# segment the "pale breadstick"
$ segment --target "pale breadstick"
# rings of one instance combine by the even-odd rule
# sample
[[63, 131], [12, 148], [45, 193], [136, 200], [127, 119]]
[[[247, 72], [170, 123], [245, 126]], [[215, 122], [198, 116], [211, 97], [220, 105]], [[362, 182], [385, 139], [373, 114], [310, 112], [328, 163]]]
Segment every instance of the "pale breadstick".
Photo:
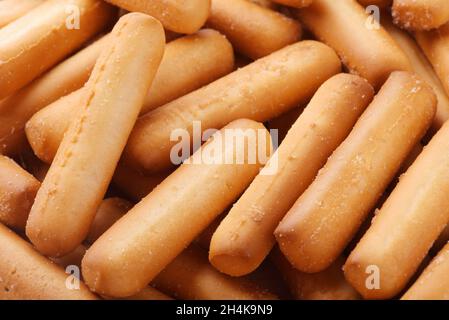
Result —
[[447, 244], [430, 263], [411, 287], [406, 292], [401, 299], [404, 300], [449, 300], [449, 283], [447, 275], [449, 271], [449, 244]]
[[[393, 297], [400, 293], [415, 272], [433, 244], [449, 221], [449, 208], [447, 204], [447, 195], [449, 191], [449, 175], [447, 169], [449, 165], [449, 155], [447, 151], [449, 147], [449, 123], [446, 123], [432, 139], [413, 164], [401, 178], [398, 184], [374, 219], [370, 228], [352, 252], [345, 265], [345, 275], [349, 282], [366, 298], [384, 299]], [[366, 282], [369, 275], [366, 271], [369, 266], [375, 266], [377, 277], [380, 281], [380, 287], [367, 287]]]
[[89, 291], [83, 283], [80, 283], [79, 289], [67, 287], [66, 284], [69, 274], [67, 274], [55, 264], [35, 251], [31, 245], [1, 224], [0, 225], [0, 300], [14, 300], [29, 299], [36, 300], [40, 299], [47, 300], [93, 300], [97, 297]]
[[446, 0], [393, 0], [392, 15], [396, 24], [400, 25], [403, 28], [417, 31], [418, 30], [428, 30], [437, 28], [449, 21], [449, 2]]
[[[250, 161], [251, 154], [258, 148], [265, 146], [265, 150], [270, 147], [270, 136], [262, 124], [249, 120], [236, 120], [218, 132], [184, 164], [165, 180], [94, 243], [83, 260], [83, 275], [91, 288], [98, 293], [116, 297], [125, 297], [135, 294], [144, 287], [196, 238], [219, 214], [235, 200], [257, 174], [261, 165], [259, 161]], [[241, 143], [230, 143], [226, 141], [231, 133]], [[207, 192], [198, 193], [198, 187], [208, 185]], [[213, 151], [217, 161], [206, 160]], [[257, 133], [258, 139], [253, 139]]]
[[226, 35], [237, 51], [253, 59], [258, 59], [295, 42], [299, 41], [302, 32], [300, 24], [296, 21], [270, 9], [259, 6], [247, 0], [211, 0], [211, 12], [207, 22], [208, 26], [221, 32]]
[[436, 107], [436, 98], [430, 87], [416, 75], [405, 72], [393, 72], [378, 94], [354, 127], [350, 134], [329, 159], [315, 180], [296, 202], [283, 219], [275, 231], [276, 238], [281, 250], [294, 267], [303, 272], [319, 272], [329, 267], [341, 254], [391, 181], [410, 152], [424, 135], [432, 122]]
[[104, 37], [85, 48], [61, 63], [14, 94], [0, 101], [0, 136], [0, 153], [10, 155], [17, 155], [23, 152], [26, 148], [25, 124], [36, 112], [65, 95], [82, 87], [89, 77], [97, 58], [107, 38]]
[[297, 8], [301, 8], [309, 6], [313, 1], [314, 0], [271, 0], [279, 4], [293, 7]]
[[105, 48], [98, 59], [88, 84], [82, 108], [67, 132], [33, 205], [26, 228], [27, 235], [40, 252], [52, 256], [62, 256], [75, 249], [87, 235], [91, 223], [107, 189], [123, 149], [141, 108], [145, 95], [148, 91], [162, 58], [165, 40], [162, 25], [152, 17], [138, 13], [132, 13], [122, 17], [116, 25]]
[[273, 300], [278, 298], [263, 288], [258, 287], [255, 283], [243, 278], [233, 278], [223, 274], [213, 268], [209, 263], [207, 259], [207, 251], [194, 245], [192, 245], [175, 258], [152, 282], [156, 288], [178, 299], [189, 300]]
[[[163, 104], [171, 101], [205, 85], [233, 71], [234, 57], [232, 47], [225, 37], [213, 30], [202, 30], [195, 34], [184, 37], [169, 43], [166, 47], [163, 59], [143, 105], [140, 114], [144, 114]], [[53, 159], [66, 130], [77, 113], [79, 109], [85, 88], [83, 88], [54, 102], [33, 116], [27, 124], [26, 132], [29, 141], [36, 155], [45, 162], [50, 163]]]
[[32, 9], [39, 5], [43, 3], [43, 0], [4, 0], [0, 2], [0, 28], [19, 18], [21, 16], [25, 14]]
[[381, 26], [367, 27], [368, 16], [363, 7], [354, 0], [314, 0], [310, 6], [296, 11], [301, 21], [319, 39], [334, 48], [350, 71], [365, 78], [378, 90], [393, 71], [399, 70], [408, 71], [412, 69], [406, 56], [395, 42]]
[[285, 282], [288, 286], [294, 298], [298, 300], [356, 300], [360, 299], [360, 295], [351, 287], [345, 279], [342, 271], [342, 267], [344, 263], [344, 258], [340, 257], [328, 268], [322, 272], [311, 274], [304, 273], [294, 269], [288, 261], [282, 254], [278, 248], [275, 248], [270, 255], [270, 258], [274, 263], [283, 277]]
[[[107, 26], [112, 20], [116, 12], [113, 7], [101, 1], [93, 0], [48, 0], [17, 20], [0, 29], [0, 79], [0, 99], [7, 97], [23, 87], [78, 48], [84, 42]], [[69, 14], [67, 10], [75, 7], [79, 12], [79, 28], [68, 23]], [[48, 52], [51, 47], [51, 54]]]
[[24, 230], [28, 215], [40, 185], [39, 181], [37, 180], [12, 160], [4, 156], [0, 155], [0, 223], [2, 223], [9, 227], [21, 230]]
[[391, 21], [386, 18], [381, 20], [383, 25], [387, 31], [394, 39], [411, 61], [413, 70], [424, 80], [431, 86], [437, 97], [438, 102], [436, 115], [432, 125], [432, 130], [436, 132], [443, 125], [445, 121], [449, 119], [449, 98], [444, 89], [438, 77], [424, 54], [411, 36], [406, 32], [393, 25]]
[[192, 126], [194, 121], [200, 121], [203, 132], [209, 128], [219, 128], [236, 119], [247, 118], [259, 121], [265, 121], [275, 117], [297, 106], [311, 97], [318, 87], [326, 80], [340, 71], [340, 63], [335, 52], [324, 44], [314, 41], [305, 41], [287, 47], [234, 72], [202, 88], [161, 107], [140, 118], [136, 124], [127, 146], [124, 156], [127, 162], [148, 172], [159, 172], [172, 166], [170, 155], [172, 147], [176, 145], [176, 141], [169, 141], [173, 130], [184, 129], [192, 136]]
[[[374, 5], [382, 9], [389, 7], [392, 4], [393, 0], [358, 0], [358, 1], [362, 6], [367, 7], [371, 5]], [[382, 19], [381, 20], [382, 22]]]
[[209, 14], [210, 6], [210, 0], [135, 0], [106, 0], [106, 1], [118, 6], [129, 11], [135, 11], [144, 13], [152, 16], [161, 21], [165, 28], [179, 33], [190, 34], [199, 30], [205, 22]]
[[317, 91], [309, 104], [290, 130], [273, 157], [268, 163], [266, 169], [275, 164], [277, 168], [273, 174], [259, 174], [221, 223], [212, 238], [209, 254], [210, 261], [220, 271], [233, 276], [242, 276], [255, 270], [263, 261], [276, 243], [273, 233], [280, 221], [302, 193], [306, 190], [328, 158], [351, 131], [358, 118], [372, 100], [374, 93], [372, 86], [364, 79], [354, 75], [339, 74], [326, 81]]

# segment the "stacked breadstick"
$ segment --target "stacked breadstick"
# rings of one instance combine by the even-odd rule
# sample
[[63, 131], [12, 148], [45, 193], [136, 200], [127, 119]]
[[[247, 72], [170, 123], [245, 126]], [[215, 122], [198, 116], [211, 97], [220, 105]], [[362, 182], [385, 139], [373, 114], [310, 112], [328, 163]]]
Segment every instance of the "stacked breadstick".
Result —
[[449, 132], [449, 1], [441, 0], [97, 0], [0, 0], [0, 299], [136, 299], [140, 300], [197, 299], [299, 299], [303, 300], [408, 299], [449, 299]]

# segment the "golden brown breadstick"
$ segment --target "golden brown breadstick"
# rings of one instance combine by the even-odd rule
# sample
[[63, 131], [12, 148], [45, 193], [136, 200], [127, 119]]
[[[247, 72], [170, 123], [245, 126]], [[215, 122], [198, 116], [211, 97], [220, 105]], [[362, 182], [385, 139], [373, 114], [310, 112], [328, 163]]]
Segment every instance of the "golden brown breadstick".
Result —
[[[25, 15], [4, 27], [0, 29], [0, 79], [0, 99], [7, 97], [23, 87], [75, 50], [84, 42], [111, 22], [116, 12], [113, 7], [101, 1], [93, 0], [48, 0]], [[76, 21], [78, 17], [71, 19], [70, 15], [74, 8], [79, 11], [79, 21]], [[51, 47], [51, 54], [48, 53]]]
[[4, 0], [0, 2], [0, 28], [15, 20], [37, 6], [43, 3], [43, 0]]
[[270, 9], [262, 7], [247, 0], [211, 0], [211, 12], [207, 22], [208, 26], [221, 32], [226, 35], [237, 51], [253, 59], [258, 59], [295, 42], [299, 41], [301, 34], [301, 27], [298, 22], [279, 13]]
[[372, 100], [374, 93], [372, 86], [364, 79], [354, 75], [339, 74], [326, 81], [318, 90], [309, 104], [290, 130], [271, 160], [267, 164], [266, 169], [271, 167], [273, 160], [277, 168], [273, 174], [264, 174], [263, 170], [255, 179], [221, 223], [212, 238], [209, 254], [210, 261], [220, 271], [233, 276], [241, 276], [252, 272], [262, 263], [273, 247], [275, 240], [273, 233], [280, 221], [302, 193], [306, 190], [328, 158], [351, 131], [358, 118]]
[[167, 29], [180, 33], [189, 34], [196, 32], [203, 26], [209, 14], [210, 6], [210, 0], [150, 0], [106, 0], [106, 1], [118, 6], [129, 11], [135, 11], [144, 13], [152, 16], [159, 20]]
[[314, 0], [310, 6], [296, 11], [299, 18], [312, 33], [321, 40], [334, 48], [350, 71], [367, 79], [378, 90], [393, 70], [399, 70], [410, 71], [411, 67], [407, 57], [395, 42], [381, 26], [367, 26], [368, 16], [363, 7], [354, 0]]
[[37, 180], [12, 160], [4, 156], [0, 155], [0, 223], [2, 223], [9, 227], [21, 230], [24, 230], [28, 215], [40, 185], [39, 181]]
[[165, 41], [163, 29], [160, 23], [152, 17], [138, 13], [132, 13], [122, 17], [116, 25], [106, 46], [99, 57], [88, 83], [82, 108], [66, 134], [32, 207], [26, 229], [27, 235], [40, 252], [52, 256], [61, 256], [75, 249], [83, 240], [87, 234], [95, 213], [103, 198], [122, 152], [156, 72], [162, 57]]
[[449, 95], [449, 57], [447, 53], [449, 49], [449, 24], [447, 24], [436, 30], [416, 32], [415, 37], [418, 43], [422, 49], [433, 66], [446, 91], [446, 94]]
[[275, 248], [270, 255], [270, 258], [281, 273], [294, 298], [298, 300], [356, 300], [360, 299], [360, 295], [348, 284], [343, 275], [342, 268], [344, 261], [343, 257], [338, 258], [329, 268], [321, 272], [313, 274], [309, 274], [301, 272], [293, 268], [286, 258], [282, 254], [278, 248]]
[[445, 121], [449, 119], [449, 98], [444, 89], [437, 75], [424, 54], [411, 36], [406, 32], [393, 25], [393, 24], [388, 18], [383, 18], [381, 23], [408, 57], [412, 64], [413, 70], [424, 80], [431, 86], [438, 99], [437, 111], [432, 126], [432, 130], [435, 132], [439, 130]]
[[430, 263], [419, 277], [403, 296], [401, 300], [449, 300], [449, 279], [447, 275], [449, 271], [449, 244], [447, 244]]
[[278, 299], [275, 295], [247, 280], [243, 278], [233, 278], [223, 274], [214, 269], [209, 263], [207, 259], [207, 252], [195, 245], [191, 245], [172, 261], [151, 283], [158, 289], [169, 294], [177, 299], [196, 300], [269, 300]]
[[[364, 297], [378, 299], [395, 297], [403, 289], [441, 232], [449, 221], [449, 208], [447, 204], [447, 195], [449, 191], [449, 175], [447, 169], [449, 165], [449, 155], [446, 151], [449, 147], [449, 123], [446, 123], [427, 145], [414, 163], [404, 175], [373, 221], [372, 225], [352, 252], [345, 265], [345, 275], [348, 280]], [[366, 287], [366, 282], [370, 274], [365, 272], [369, 266], [375, 266], [377, 275], [380, 282], [378, 287]]]
[[[185, 163], [165, 180], [94, 243], [83, 260], [83, 275], [91, 288], [95, 291], [109, 296], [120, 297], [129, 296], [136, 293], [146, 285], [185, 248], [221, 213], [227, 208], [249, 184], [259, 171], [261, 165], [259, 161], [260, 157], [251, 161], [251, 154], [258, 148], [265, 146], [265, 150], [270, 149], [270, 136], [262, 124], [249, 120], [238, 120], [231, 123], [216, 134]], [[234, 135], [239, 143], [226, 142], [230, 135]], [[198, 187], [208, 185], [207, 192], [198, 193]], [[207, 160], [213, 151], [215, 161]], [[256, 133], [258, 139], [253, 139]]]
[[88, 79], [93, 67], [107, 37], [103, 37], [58, 65], [11, 96], [0, 101], [0, 136], [0, 153], [10, 155], [17, 155], [23, 152], [26, 147], [26, 138], [24, 128], [26, 123], [31, 117], [35, 113], [44, 107], [63, 96], [81, 87]]
[[306, 7], [310, 5], [313, 1], [314, 0], [271, 0], [279, 4], [293, 7], [300, 8]]
[[141, 168], [149, 172], [159, 172], [172, 166], [170, 155], [172, 147], [176, 145], [177, 141], [170, 141], [170, 137], [173, 131], [181, 128], [187, 131], [192, 136], [192, 127], [194, 120], [200, 122], [203, 131], [209, 128], [220, 128], [233, 120], [241, 118], [247, 118], [259, 121], [265, 121], [275, 117], [297, 106], [311, 97], [318, 87], [327, 79], [340, 71], [340, 62], [335, 52], [324, 44], [314, 41], [305, 41], [287, 47], [234, 72], [202, 88], [161, 107], [140, 118], [136, 124], [125, 151], [125, 160], [136, 167]]
[[[140, 113], [143, 114], [163, 104], [171, 101], [203, 86], [231, 72], [234, 64], [234, 54], [231, 46], [224, 36], [213, 30], [205, 29], [193, 35], [184, 37], [169, 43], [166, 47], [163, 59], [143, 105]], [[83, 95], [84, 88], [77, 91], [54, 102], [39, 112], [28, 122], [26, 131], [28, 139], [36, 155], [45, 162], [50, 163], [54, 157], [65, 132], [71, 121], [77, 114]]]
[[80, 283], [79, 289], [66, 286], [69, 274], [67, 274], [55, 264], [35, 251], [30, 244], [11, 231], [0, 223], [0, 300], [40, 299], [69, 300], [93, 300], [97, 297], [89, 291], [83, 283]]
[[418, 30], [428, 30], [437, 28], [449, 21], [449, 2], [446, 0], [393, 0], [392, 15], [396, 24], [400, 25], [403, 28], [417, 31]]
[[296, 202], [283, 219], [275, 231], [276, 238], [281, 250], [294, 267], [303, 272], [318, 272], [327, 268], [339, 257], [394, 176], [407, 156], [427, 131], [435, 114], [436, 100], [431, 88], [416, 75], [399, 71], [393, 72], [378, 94], [354, 127], [351, 133], [332, 155], [315, 180]]

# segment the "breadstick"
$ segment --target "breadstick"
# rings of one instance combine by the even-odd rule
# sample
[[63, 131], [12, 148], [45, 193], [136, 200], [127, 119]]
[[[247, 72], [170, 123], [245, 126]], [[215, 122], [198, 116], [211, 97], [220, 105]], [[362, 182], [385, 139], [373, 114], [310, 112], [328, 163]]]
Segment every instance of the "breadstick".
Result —
[[110, 40], [99, 57], [88, 84], [82, 109], [68, 130], [32, 207], [26, 229], [27, 235], [40, 252], [50, 256], [63, 256], [76, 248], [86, 236], [92, 221], [110, 182], [122, 151], [138, 115], [146, 93], [149, 89], [162, 57], [165, 41], [163, 29], [159, 22], [151, 17], [140, 13], [134, 13], [123, 16], [116, 25], [110, 36]]
[[[262, 124], [249, 120], [238, 120], [231, 123], [213, 136], [210, 141], [197, 151], [192, 157], [165, 180], [94, 243], [84, 258], [82, 266], [84, 277], [91, 288], [99, 293], [115, 297], [125, 297], [135, 294], [146, 285], [185, 248], [221, 213], [228, 207], [249, 184], [259, 171], [261, 164], [256, 160], [254, 164], [249, 162], [250, 158], [245, 154], [246, 150], [255, 151], [254, 147], [268, 146], [271, 140], [267, 131]], [[235, 134], [236, 138], [241, 141], [238, 148], [231, 142], [222, 143], [228, 134]], [[218, 161], [201, 161], [213, 151]], [[208, 185], [207, 192], [198, 193], [198, 187]], [[251, 144], [249, 138], [256, 134], [260, 137]], [[229, 161], [223, 161], [224, 157], [232, 159]], [[243, 156], [245, 160], [235, 162]]]
[[275, 235], [280, 248], [286, 257], [298, 270], [310, 273], [322, 271], [330, 266], [344, 250], [393, 178], [407, 156], [427, 131], [435, 114], [436, 99], [430, 87], [417, 76], [406, 72], [393, 72], [346, 139], [332, 155], [315, 180], [292, 207], [276, 229]]
[[209, 254], [210, 261], [220, 271], [233, 276], [241, 276], [252, 272], [262, 263], [273, 247], [275, 240], [273, 233], [280, 221], [302, 193], [306, 190], [328, 158], [350, 132], [359, 117], [371, 101], [374, 94], [372, 86], [364, 79], [354, 75], [339, 74], [326, 81], [318, 90], [309, 104], [290, 130], [273, 157], [267, 165], [268, 169], [274, 160], [277, 168], [274, 174], [259, 174], [221, 223], [212, 238]]
[[[144, 114], [163, 104], [171, 101], [203, 86], [233, 71], [234, 59], [232, 47], [224, 36], [213, 30], [201, 30], [196, 34], [184, 37], [169, 43], [166, 47], [163, 59], [143, 105], [140, 113]], [[54, 102], [36, 114], [30, 120], [27, 125], [26, 131], [28, 139], [36, 155], [45, 162], [50, 163], [53, 159], [71, 120], [76, 116], [83, 96], [84, 88]]]
[[298, 300], [356, 300], [360, 299], [360, 295], [349, 285], [345, 279], [341, 269], [344, 263], [344, 258], [340, 257], [327, 269], [321, 272], [313, 274], [309, 274], [301, 272], [293, 268], [287, 260], [282, 254], [278, 248], [275, 248], [270, 255], [270, 258], [283, 276], [285, 282], [288, 286], [294, 298]]
[[432, 131], [437, 132], [441, 127], [445, 121], [449, 119], [449, 98], [444, 89], [437, 75], [424, 54], [411, 36], [406, 32], [398, 28], [387, 18], [383, 18], [381, 23], [408, 57], [412, 64], [413, 70], [424, 80], [431, 86], [437, 97], [438, 102], [436, 115], [432, 125]]
[[300, 24], [296, 21], [270, 9], [262, 7], [247, 0], [211, 0], [211, 12], [207, 22], [208, 26], [221, 32], [226, 35], [237, 51], [253, 59], [258, 59], [295, 42], [299, 41], [302, 32]]
[[[0, 79], [0, 99], [7, 97], [26, 85], [78, 48], [84, 42], [111, 22], [116, 12], [113, 7], [101, 1], [93, 0], [48, 0], [25, 15], [4, 27], [0, 29]], [[77, 8], [79, 12], [79, 28], [70, 20], [69, 8]], [[48, 53], [51, 47], [51, 54]]]
[[169, 140], [173, 130], [184, 129], [192, 136], [192, 125], [194, 121], [199, 121], [203, 131], [212, 128], [220, 128], [233, 120], [241, 118], [247, 118], [258, 121], [266, 121], [279, 115], [297, 106], [311, 97], [318, 87], [326, 80], [340, 71], [340, 63], [334, 51], [325, 45], [315, 41], [304, 41], [285, 48], [234, 72], [202, 88], [161, 107], [140, 118], [136, 124], [125, 151], [124, 157], [128, 163], [148, 172], [158, 172], [171, 167], [170, 151], [177, 142]]
[[415, 38], [431, 63], [443, 85], [448, 96], [449, 94], [449, 58], [447, 54], [449, 47], [449, 24], [447, 24], [436, 30], [417, 32], [415, 34]]
[[432, 261], [412, 286], [408, 290], [401, 299], [404, 300], [449, 300], [449, 283], [447, 275], [449, 271], [449, 244], [447, 244]]
[[43, 0], [4, 0], [0, 2], [0, 28], [1, 28], [25, 14], [37, 6], [43, 3]]
[[20, 230], [24, 230], [27, 218], [40, 184], [34, 177], [24, 170], [12, 160], [4, 156], [0, 155], [0, 223], [2, 223], [9, 227]]
[[250, 281], [242, 278], [233, 278], [223, 274], [214, 269], [209, 263], [207, 259], [207, 252], [193, 244], [178, 256], [153, 280], [152, 284], [158, 289], [169, 294], [177, 299], [190, 300], [268, 300], [278, 299], [275, 295], [269, 292], [265, 289], [260, 288]]
[[83, 86], [87, 80], [106, 40], [106, 36], [85, 48], [61, 63], [14, 94], [0, 102], [0, 137], [0, 153], [10, 155], [17, 155], [23, 152], [26, 147], [25, 124], [35, 113], [44, 107], [63, 96]]
[[310, 6], [296, 11], [301, 21], [317, 38], [334, 48], [350, 71], [365, 78], [377, 89], [381, 87], [392, 71], [398, 70], [409, 71], [411, 67], [407, 57], [395, 42], [382, 27], [376, 28], [370, 28], [366, 25], [368, 20], [368, 13], [354, 0], [314, 0]]
[[403, 28], [411, 30], [428, 30], [437, 28], [449, 21], [449, 3], [445, 0], [393, 0], [392, 15], [396, 24], [400, 25]]
[[313, 1], [314, 0], [272, 0], [275, 2], [279, 4], [293, 7], [297, 8], [301, 8], [309, 6]]
[[[371, 5], [374, 5], [382, 9], [389, 7], [392, 4], [393, 0], [358, 0], [358, 1], [362, 6], [367, 7]], [[382, 19], [381, 20], [382, 22]]]
[[204, 24], [209, 14], [210, 8], [210, 0], [150, 0], [106, 0], [106, 1], [129, 11], [135, 11], [144, 13], [153, 16], [161, 22], [165, 28], [179, 33], [190, 34], [199, 30]]
[[[372, 225], [352, 252], [345, 265], [345, 274], [347, 279], [364, 297], [378, 299], [394, 297], [404, 288], [433, 244], [449, 221], [449, 209], [447, 205], [447, 195], [449, 191], [449, 177], [447, 169], [449, 165], [449, 155], [446, 151], [449, 147], [449, 123], [446, 123], [427, 145], [414, 163], [404, 175], [373, 221]], [[365, 272], [368, 266], [376, 266], [380, 280], [380, 288], [366, 288], [365, 283], [368, 276]]]
[[55, 264], [35, 251], [30, 244], [11, 231], [0, 223], [0, 280], [0, 300], [40, 299], [49, 300], [92, 300], [97, 298], [86, 287], [82, 282], [79, 289], [72, 290], [66, 286], [66, 282], [69, 275], [67, 274]]

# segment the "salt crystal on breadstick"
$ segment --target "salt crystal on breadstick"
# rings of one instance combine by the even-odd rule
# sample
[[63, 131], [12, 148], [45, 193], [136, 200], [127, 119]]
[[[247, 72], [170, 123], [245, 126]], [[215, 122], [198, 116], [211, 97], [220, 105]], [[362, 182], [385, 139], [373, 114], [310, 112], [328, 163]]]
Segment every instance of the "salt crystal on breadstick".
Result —
[[416, 31], [421, 30], [428, 30], [437, 28], [449, 21], [449, 2], [446, 0], [393, 0], [392, 15], [396, 24], [397, 24], [403, 28]]
[[122, 17], [116, 25], [110, 36], [110, 40], [99, 57], [88, 84], [82, 108], [66, 134], [39, 192], [30, 214], [26, 229], [27, 235], [40, 252], [51, 256], [61, 256], [75, 249], [83, 240], [87, 234], [91, 223], [108, 187], [119, 159], [162, 58], [165, 41], [163, 29], [160, 23], [152, 17], [138, 13], [132, 13]]
[[44, 0], [4, 0], [0, 2], [0, 28], [6, 25], [15, 20], [37, 6], [43, 3]]

